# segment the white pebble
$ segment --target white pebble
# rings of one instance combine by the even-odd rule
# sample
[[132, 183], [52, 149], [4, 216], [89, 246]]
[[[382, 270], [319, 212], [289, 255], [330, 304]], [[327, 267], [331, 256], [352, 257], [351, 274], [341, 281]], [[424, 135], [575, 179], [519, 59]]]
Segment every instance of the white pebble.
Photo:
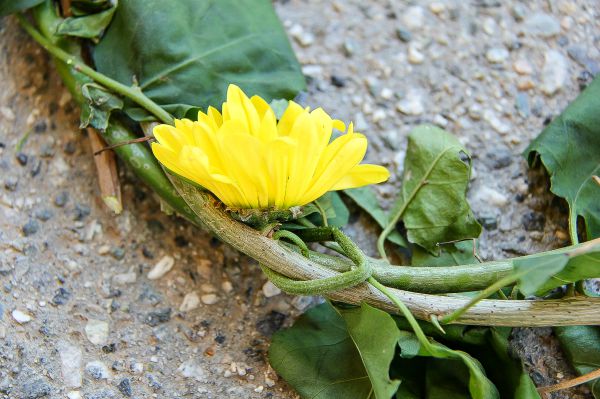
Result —
[[152, 280], [156, 280], [162, 277], [171, 270], [174, 265], [175, 259], [171, 256], [167, 255], [162, 258], [159, 261], [147, 275], [148, 279]]
[[513, 65], [513, 68], [518, 74], [523, 75], [529, 75], [533, 73], [533, 68], [530, 63], [526, 60], [522, 59], [515, 61]]
[[486, 59], [491, 63], [495, 63], [495, 64], [504, 62], [508, 57], [509, 53], [507, 49], [503, 47], [498, 47], [494, 48], [490, 48], [486, 53]]
[[81, 393], [78, 391], [71, 391], [67, 393], [67, 398], [70, 399], [81, 399], [82, 397]]
[[123, 273], [114, 275], [112, 279], [113, 283], [117, 285], [126, 285], [131, 284], [136, 282], [137, 276], [135, 272], [129, 272], [127, 273]]
[[219, 299], [217, 295], [213, 294], [204, 294], [206, 295], [202, 295], [201, 298], [202, 303], [206, 304], [207, 305], [211, 305], [217, 303]]
[[195, 292], [190, 292], [185, 295], [179, 308], [179, 311], [183, 312], [187, 312], [195, 309], [199, 306], [200, 302], [200, 298], [199, 298], [197, 293]]
[[144, 367], [143, 363], [136, 362], [131, 365], [131, 370], [133, 374], [139, 375], [143, 373]]
[[424, 62], [425, 56], [424, 55], [416, 44], [411, 43], [408, 47], [408, 61], [412, 64], [420, 64]]
[[231, 292], [233, 289], [232, 283], [230, 281], [226, 280], [222, 282], [221, 287], [222, 291], [227, 294]]
[[206, 374], [202, 365], [198, 363], [193, 358], [182, 363], [177, 370], [183, 377], [188, 378], [193, 378], [199, 382], [203, 382], [206, 378]]
[[15, 120], [15, 115], [11, 108], [5, 107], [0, 107], [0, 116], [1, 114], [3, 118], [10, 122]]
[[277, 287], [270, 281], [267, 281], [262, 287], [262, 291], [264, 296], [267, 298], [273, 297], [278, 295], [281, 294], [281, 290]]
[[24, 324], [29, 322], [32, 320], [32, 316], [20, 310], [16, 309], [12, 311], [12, 316], [15, 321], [20, 324]]
[[491, 188], [483, 186], [479, 189], [475, 195], [475, 199], [485, 204], [501, 207], [505, 206], [508, 202], [508, 198], [506, 196]]
[[77, 388], [81, 386], [82, 382], [81, 364], [82, 362], [82, 352], [80, 348], [65, 341], [61, 341], [58, 345], [59, 354], [61, 362], [61, 366], [63, 382], [67, 387]]
[[410, 115], [420, 115], [425, 111], [421, 95], [417, 92], [413, 90], [409, 90], [404, 99], [398, 102], [396, 106], [397, 110], [405, 114]]
[[109, 328], [109, 323], [105, 321], [93, 319], [89, 319], [85, 327], [85, 332], [87, 337], [90, 342], [96, 345], [104, 345], [108, 342]]
[[409, 29], [417, 29], [423, 26], [424, 22], [424, 18], [425, 16], [423, 7], [418, 6], [411, 6], [403, 13], [402, 17], [402, 21], [405, 27]]
[[93, 378], [97, 380], [108, 379], [111, 377], [111, 373], [107, 366], [101, 361], [97, 360], [86, 363], [85, 368], [86, 372]]
[[549, 50], [545, 55], [545, 63], [542, 72], [542, 80], [541, 89], [544, 94], [549, 95], [553, 95], [563, 87], [568, 75], [568, 67], [566, 58], [559, 52], [555, 50]]

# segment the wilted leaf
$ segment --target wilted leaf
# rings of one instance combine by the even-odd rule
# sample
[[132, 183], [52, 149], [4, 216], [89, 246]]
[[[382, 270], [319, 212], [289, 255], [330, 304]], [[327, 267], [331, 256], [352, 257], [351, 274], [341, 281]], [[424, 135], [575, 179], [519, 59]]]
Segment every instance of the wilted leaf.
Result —
[[46, 0], [2, 0], [0, 3], [0, 17], [12, 14], [17, 12], [22, 11], [35, 6], [45, 1]]
[[550, 174], [551, 190], [556, 195], [566, 199], [569, 205], [570, 213], [571, 229], [576, 231], [575, 224], [579, 216], [584, 219], [588, 239], [600, 236], [600, 185], [595, 181], [594, 176], [600, 175], [600, 77], [597, 77], [563, 112], [560, 116], [553, 120], [529, 146], [524, 153], [532, 165], [538, 153], [541, 161]]
[[[269, 0], [212, 0], [199, 2], [194, 0], [180, 0], [169, 3], [166, 13], [164, 0], [129, 0], [120, 2], [112, 22], [92, 55], [99, 71], [127, 85], [133, 84], [135, 80], [146, 95], [178, 118], [189, 116], [195, 118], [198, 107], [205, 108], [209, 105], [218, 106], [224, 101], [227, 87], [231, 83], [237, 84], [249, 95], [257, 94], [269, 101], [275, 98], [292, 98], [305, 87], [304, 78], [287, 38]], [[128, 103], [126, 110], [130, 116], [140, 119], [147, 115]]]
[[[269, 349], [269, 358], [272, 366], [302, 397], [324, 399], [371, 398], [374, 388], [365, 367], [375, 367], [370, 371], [385, 370], [385, 374], [376, 376], [378, 386], [386, 392], [386, 386], [390, 385], [387, 369], [391, 359], [373, 359], [370, 354], [368, 366], [364, 363], [358, 350], [348, 331], [343, 318], [334, 310], [330, 304], [326, 303], [313, 308], [301, 316], [291, 328], [276, 333]], [[373, 343], [366, 343], [366, 354], [371, 347], [377, 353], [376, 344], [390, 341], [379, 329], [367, 329], [360, 334], [371, 334]], [[369, 337], [362, 336], [357, 339], [361, 342]], [[370, 322], [353, 319], [358, 323]], [[384, 395], [377, 398], [385, 399]], [[395, 338], [393, 344], [394, 348], [396, 344]], [[389, 357], [389, 347], [386, 351]]]
[[59, 35], [63, 35], [94, 39], [99, 38], [111, 21], [117, 6], [116, 0], [115, 4], [109, 8], [96, 13], [81, 16], [65, 18], [58, 27], [56, 33]]
[[[600, 328], [596, 326], [571, 326], [567, 327], [555, 327], [554, 330], [569, 361], [577, 371], [581, 375], [589, 373], [600, 368]], [[589, 384], [593, 394], [596, 399], [600, 399], [600, 379], [596, 379]]]
[[107, 128], [111, 112], [122, 108], [124, 104], [122, 100], [101, 86], [94, 83], [83, 84], [81, 92], [86, 101], [81, 105], [80, 128], [84, 128], [90, 126], [103, 131]]
[[415, 128], [409, 136], [401, 193], [392, 215], [403, 212], [401, 216], [407, 231], [408, 240], [421, 246], [434, 254], [437, 243], [478, 237], [481, 232], [481, 227], [475, 218], [466, 200], [466, 192], [470, 174], [470, 160], [464, 148], [454, 136], [434, 126], [424, 125]]
[[[385, 228], [388, 222], [388, 217], [384, 210], [380, 206], [376, 196], [369, 186], [344, 190], [344, 193], [350, 197], [356, 204], [364, 210], [378, 223], [380, 227]], [[390, 241], [402, 247], [408, 247], [406, 240], [402, 237], [398, 231], [394, 231], [386, 238]]]

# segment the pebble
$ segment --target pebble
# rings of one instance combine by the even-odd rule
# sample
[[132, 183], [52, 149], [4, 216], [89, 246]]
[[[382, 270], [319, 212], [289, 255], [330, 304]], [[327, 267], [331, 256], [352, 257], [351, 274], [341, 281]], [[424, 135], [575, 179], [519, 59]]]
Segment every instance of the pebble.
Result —
[[399, 40], [406, 43], [410, 42], [412, 38], [412, 36], [411, 32], [403, 28], [399, 27], [397, 27], [395, 32]]
[[581, 66], [585, 68], [593, 75], [600, 73], [600, 65], [587, 55], [587, 50], [585, 47], [578, 45], [574, 45], [567, 48], [567, 55], [575, 61]]
[[82, 383], [81, 365], [82, 361], [82, 352], [79, 347], [62, 340], [58, 345], [58, 349], [61, 362], [61, 366], [63, 381], [64, 385], [74, 388], [80, 387]]
[[85, 328], [85, 333], [88, 339], [92, 344], [97, 345], [106, 345], [108, 340], [109, 330], [109, 323], [105, 321], [93, 319], [88, 319]]
[[270, 298], [278, 295], [281, 294], [281, 290], [277, 287], [269, 280], [262, 286], [262, 290], [263, 294], [266, 298]]
[[42, 208], [44, 209], [39, 209], [35, 211], [34, 216], [39, 220], [44, 222], [47, 221], [52, 218], [53, 214], [53, 212], [46, 208]]
[[311, 46], [314, 42], [314, 36], [310, 32], [306, 32], [303, 27], [299, 24], [295, 24], [289, 29], [289, 33], [301, 46], [306, 47]]
[[233, 286], [231, 282], [227, 280], [226, 280], [222, 282], [221, 287], [222, 291], [227, 294], [231, 293], [233, 290]]
[[286, 318], [285, 314], [275, 311], [271, 311], [271, 312], [259, 320], [258, 320], [256, 324], [256, 328], [259, 332], [265, 336], [269, 337], [271, 336], [282, 327], [284, 322]]
[[429, 8], [431, 12], [437, 15], [438, 14], [442, 13], [445, 9], [446, 8], [444, 3], [442, 2], [434, 2], [429, 4]]
[[30, 219], [26, 224], [22, 226], [22, 232], [25, 237], [31, 236], [32, 235], [36, 233], [39, 229], [39, 224], [36, 220]]
[[483, 31], [488, 35], [490, 36], [494, 36], [497, 32], [498, 28], [496, 21], [491, 17], [487, 17], [483, 19], [482, 27]]
[[560, 33], [561, 29], [560, 22], [556, 18], [551, 15], [544, 13], [534, 13], [525, 20], [524, 24], [525, 32], [529, 34], [547, 38], [554, 36]]
[[144, 367], [143, 363], [136, 362], [132, 364], [130, 368], [133, 374], [139, 375], [143, 373]]
[[20, 152], [16, 154], [16, 158], [18, 162], [21, 166], [25, 166], [26, 165], [28, 161], [28, 156], [25, 154]]
[[67, 394], [67, 399], [82, 399], [82, 396], [80, 392], [78, 391], [69, 391]]
[[201, 298], [202, 303], [206, 304], [207, 305], [211, 305], [216, 304], [219, 300], [218, 296], [215, 294], [204, 294], [206, 295], [202, 295]]
[[409, 90], [404, 99], [400, 100], [396, 106], [397, 110], [407, 115], [415, 115], [415, 116], [423, 114], [424, 108], [422, 97], [420, 93], [413, 90]]
[[135, 283], [137, 278], [137, 274], [134, 272], [130, 272], [126, 273], [123, 273], [114, 275], [112, 278], [112, 282], [117, 285], [126, 285], [130, 284]]
[[53, 305], [58, 306], [67, 303], [71, 296], [71, 293], [63, 287], [59, 287], [56, 291], [51, 301]]
[[17, 309], [14, 309], [11, 314], [13, 318], [16, 322], [20, 324], [24, 324], [29, 322], [32, 320], [32, 316], [27, 313]]
[[50, 385], [46, 383], [44, 379], [40, 378], [34, 378], [27, 381], [22, 385], [21, 390], [21, 399], [35, 399], [42, 398], [46, 397], [52, 393], [52, 389]]
[[171, 308], [163, 308], [165, 309], [160, 309], [156, 311], [150, 312], [147, 315], [144, 321], [148, 326], [154, 327], [158, 326], [158, 325], [169, 321], [171, 317]]
[[507, 49], [503, 47], [497, 47], [493, 48], [490, 48], [486, 53], [486, 59], [491, 63], [495, 63], [495, 64], [504, 62], [508, 57], [509, 53]]
[[54, 204], [58, 207], [62, 207], [67, 203], [69, 196], [68, 192], [62, 191], [57, 194], [54, 199]]
[[344, 53], [347, 57], [352, 57], [356, 52], [358, 46], [356, 42], [353, 40], [348, 38], [346, 39], [345, 39], [343, 44], [342, 49]]
[[411, 43], [408, 47], [408, 61], [412, 64], [421, 64], [424, 62], [425, 56], [420, 50], [419, 46], [415, 44]]
[[193, 359], [189, 359], [180, 365], [177, 370], [183, 377], [188, 378], [194, 378], [196, 381], [201, 382], [205, 381], [207, 377], [203, 366]]
[[422, 27], [424, 23], [425, 14], [423, 8], [419, 6], [411, 6], [406, 9], [402, 15], [402, 19], [403, 25], [409, 29], [418, 29]]
[[5, 189], [9, 191], [15, 191], [17, 187], [18, 183], [18, 178], [17, 178], [14, 176], [9, 176], [9, 177], [5, 179], [4, 184]]
[[123, 378], [119, 383], [117, 387], [122, 394], [127, 397], [131, 397], [132, 395], [132, 390], [130, 382], [131, 381], [127, 378]]
[[518, 59], [520, 60], [516, 60], [513, 64], [513, 70], [519, 74], [522, 75], [531, 75], [533, 72], [533, 68], [531, 64], [526, 60], [522, 59]]
[[542, 71], [542, 78], [541, 89], [543, 93], [550, 96], [554, 94], [562, 88], [567, 80], [568, 68], [567, 60], [561, 53], [555, 50], [548, 50], [545, 55], [545, 62]]
[[190, 292], [185, 295], [179, 308], [179, 311], [183, 312], [187, 312], [195, 309], [199, 306], [200, 302], [200, 298], [199, 298], [197, 293], [195, 292]]
[[86, 373], [90, 375], [93, 379], [97, 380], [108, 379], [111, 377], [111, 373], [109, 369], [103, 362], [99, 360], [88, 362], [85, 366]]
[[0, 108], [0, 115], [5, 119], [10, 122], [15, 120], [15, 115], [11, 108], [3, 106], [1, 107]]
[[506, 134], [511, 130], [511, 126], [507, 123], [503, 122], [500, 118], [498, 118], [495, 112], [490, 109], [488, 109], [483, 112], [483, 119], [487, 121], [494, 130], [501, 134]]
[[173, 268], [175, 261], [172, 256], [167, 255], [162, 258], [159, 261], [148, 274], [148, 279], [155, 280], [161, 278]]
[[516, 99], [515, 106], [520, 116], [526, 118], [530, 115], [530, 111], [529, 98], [527, 94], [523, 92], [519, 92], [516, 96], [515, 101]]
[[506, 196], [491, 188], [483, 186], [475, 193], [474, 198], [479, 201], [485, 204], [491, 205], [497, 207], [503, 207], [508, 204], [508, 199]]

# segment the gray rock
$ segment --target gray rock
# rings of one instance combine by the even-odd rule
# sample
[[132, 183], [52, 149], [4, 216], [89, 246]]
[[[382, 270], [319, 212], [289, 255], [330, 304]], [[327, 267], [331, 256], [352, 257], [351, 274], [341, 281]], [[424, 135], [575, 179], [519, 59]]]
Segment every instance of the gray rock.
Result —
[[30, 219], [27, 223], [22, 226], [22, 231], [23, 235], [27, 237], [32, 235], [36, 233], [39, 229], [39, 224], [36, 220]]
[[54, 204], [58, 207], [62, 207], [67, 203], [69, 198], [69, 194], [67, 192], [63, 191], [57, 194], [54, 199]]
[[551, 15], [543, 13], [534, 13], [528, 17], [525, 21], [524, 25], [526, 33], [546, 38], [554, 36], [560, 33], [561, 29], [560, 22], [556, 18]]
[[520, 92], [516, 95], [516, 99], [515, 105], [516, 109], [520, 116], [524, 117], [522, 118], [527, 118], [530, 114], [529, 98], [527, 94], [528, 93]]
[[82, 362], [82, 350], [77, 346], [65, 341], [60, 341], [57, 348], [58, 349], [61, 362], [61, 366], [63, 381], [64, 385], [69, 387], [76, 388], [80, 387], [82, 383], [82, 374], [81, 370]]
[[171, 316], [171, 308], [165, 308], [153, 312], [149, 312], [145, 317], [144, 322], [148, 325], [154, 327], [158, 325], [169, 321]]
[[587, 50], [585, 47], [578, 45], [572, 45], [567, 48], [567, 55], [575, 61], [580, 65], [585, 68], [593, 75], [600, 73], [600, 64], [593, 59], [587, 55]]
[[52, 393], [52, 388], [44, 379], [40, 378], [34, 378], [27, 381], [21, 386], [21, 394], [23, 399], [36, 399], [46, 397]]
[[111, 375], [111, 373], [107, 366], [101, 361], [98, 360], [89, 362], [85, 366], [85, 372], [91, 377], [96, 380], [109, 379]]
[[18, 184], [18, 178], [14, 176], [10, 176], [5, 179], [4, 184], [5, 189], [9, 191], [15, 191]]
[[406, 29], [399, 27], [397, 27], [395, 33], [399, 40], [406, 43], [410, 42], [412, 38], [412, 33]]
[[53, 212], [50, 210], [46, 208], [42, 208], [35, 211], [34, 216], [39, 220], [44, 222], [49, 220], [53, 217]]
[[119, 383], [117, 387], [122, 394], [127, 397], [131, 397], [132, 395], [132, 390], [130, 382], [131, 381], [127, 378], [123, 378]]

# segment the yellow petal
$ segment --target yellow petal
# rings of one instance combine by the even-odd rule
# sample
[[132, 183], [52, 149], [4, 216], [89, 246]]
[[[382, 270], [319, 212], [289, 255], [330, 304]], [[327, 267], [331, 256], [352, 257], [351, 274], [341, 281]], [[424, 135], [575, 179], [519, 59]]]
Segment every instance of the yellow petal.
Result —
[[306, 112], [302, 107], [293, 101], [289, 101], [288, 106], [284, 112], [278, 124], [278, 131], [280, 136], [288, 136], [296, 120], [301, 114]]
[[342, 190], [351, 188], [355, 188], [367, 185], [380, 183], [386, 181], [389, 177], [389, 172], [385, 167], [377, 165], [367, 164], [360, 164], [352, 168], [346, 175], [333, 186], [330, 190]]

